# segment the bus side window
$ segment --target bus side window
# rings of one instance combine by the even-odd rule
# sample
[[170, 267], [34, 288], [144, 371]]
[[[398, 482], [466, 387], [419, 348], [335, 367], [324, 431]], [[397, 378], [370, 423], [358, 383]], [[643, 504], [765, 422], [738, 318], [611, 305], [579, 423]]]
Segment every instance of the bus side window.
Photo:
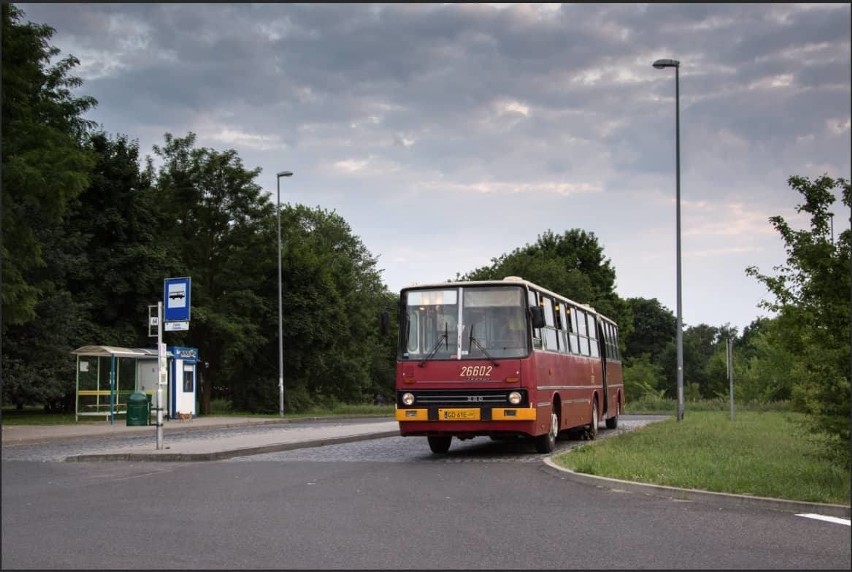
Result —
[[[533, 349], [542, 349], [542, 333], [541, 328], [532, 328], [533, 335]], [[528, 304], [532, 309], [538, 306], [537, 296], [536, 292], [532, 290], [528, 290]]]
[[570, 350], [572, 354], [580, 354], [577, 315], [577, 309], [572, 307], [568, 308], [569, 318], [569, 330]]
[[559, 303], [555, 306], [556, 318], [556, 324], [559, 348], [559, 353], [568, 353], [567, 336], [566, 332], [568, 323], [565, 317], [565, 303]]
[[580, 350], [579, 354], [587, 356], [590, 355], [588, 333], [587, 316], [585, 311], [577, 309], [576, 312], [577, 317]]
[[554, 310], [553, 302], [550, 298], [542, 296], [540, 301], [544, 311], [546, 325], [544, 329], [545, 339], [545, 349], [552, 351], [558, 351], [557, 338], [555, 327]]
[[617, 326], [612, 325], [613, 337], [614, 356], [617, 361], [621, 361], [620, 347], [619, 343], [618, 330]]
[[608, 352], [608, 358], [617, 361], [618, 359], [618, 348], [616, 335], [614, 326], [609, 323], [606, 324], [607, 330]]
[[588, 327], [589, 334], [590, 354], [593, 357], [600, 357], [599, 347], [598, 342], [597, 335], [597, 321], [595, 316], [589, 313], [588, 318], [589, 322]]

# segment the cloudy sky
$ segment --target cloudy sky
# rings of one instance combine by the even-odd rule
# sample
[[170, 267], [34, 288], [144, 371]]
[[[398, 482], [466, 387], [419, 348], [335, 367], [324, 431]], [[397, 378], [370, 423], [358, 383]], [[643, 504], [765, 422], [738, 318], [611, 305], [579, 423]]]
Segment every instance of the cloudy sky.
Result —
[[[850, 178], [850, 4], [154, 4], [61, 4], [19, 4], [27, 20], [56, 28], [53, 45], [81, 60], [76, 72], [85, 82], [78, 93], [94, 96], [100, 104], [88, 115], [108, 132], [138, 139], [143, 156], [169, 132], [179, 137], [196, 132], [199, 146], [236, 150], [248, 168], [263, 168], [257, 182], [275, 197], [277, 171], [294, 171], [294, 177], [281, 180], [282, 201], [339, 212], [379, 262], [386, 285], [393, 291], [413, 282], [443, 281], [490, 263], [491, 259], [535, 241], [541, 233], [579, 228], [595, 234], [616, 271], [619, 296], [654, 298], [676, 312], [675, 153], [675, 71], [651, 66], [659, 58], [679, 59], [683, 293], [684, 324], [745, 326], [766, 312], [757, 306], [766, 290], [744, 270], [753, 264], [766, 274], [785, 260], [784, 246], [767, 219], [777, 213], [802, 226], [806, 220], [794, 213], [800, 197], [786, 184], [790, 175]], [[849, 225], [849, 215], [838, 206], [834, 232]]]

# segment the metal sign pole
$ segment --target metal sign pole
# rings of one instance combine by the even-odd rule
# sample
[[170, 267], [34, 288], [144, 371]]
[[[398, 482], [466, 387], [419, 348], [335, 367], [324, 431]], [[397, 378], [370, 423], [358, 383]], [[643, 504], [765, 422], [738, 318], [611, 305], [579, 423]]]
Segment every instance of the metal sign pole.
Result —
[[157, 310], [158, 312], [158, 331], [157, 336], [158, 358], [157, 408], [156, 450], [163, 450], [163, 389], [166, 365], [166, 358], [165, 345], [163, 342], [163, 302], [158, 302]]
[[734, 394], [734, 372], [733, 349], [733, 338], [727, 338], [727, 365], [729, 381], [730, 407], [730, 417], [732, 421], [735, 419]]

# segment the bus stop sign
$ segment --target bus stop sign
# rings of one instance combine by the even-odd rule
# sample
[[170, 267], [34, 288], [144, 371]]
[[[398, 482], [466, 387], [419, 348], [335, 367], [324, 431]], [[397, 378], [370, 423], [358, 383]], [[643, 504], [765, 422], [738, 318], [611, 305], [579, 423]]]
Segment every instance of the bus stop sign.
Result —
[[178, 278], [168, 278], [164, 280], [164, 322], [188, 322], [190, 319], [190, 288], [191, 280], [188, 276]]

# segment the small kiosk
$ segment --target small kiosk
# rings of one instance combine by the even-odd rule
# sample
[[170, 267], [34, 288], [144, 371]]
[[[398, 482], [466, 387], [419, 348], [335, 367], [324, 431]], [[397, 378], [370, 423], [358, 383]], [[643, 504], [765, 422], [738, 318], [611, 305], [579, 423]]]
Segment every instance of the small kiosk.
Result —
[[179, 418], [184, 419], [197, 417], [196, 404], [197, 380], [198, 348], [167, 346], [167, 351], [171, 359], [169, 367], [169, 392], [170, 396], [168, 413], [170, 418]]

